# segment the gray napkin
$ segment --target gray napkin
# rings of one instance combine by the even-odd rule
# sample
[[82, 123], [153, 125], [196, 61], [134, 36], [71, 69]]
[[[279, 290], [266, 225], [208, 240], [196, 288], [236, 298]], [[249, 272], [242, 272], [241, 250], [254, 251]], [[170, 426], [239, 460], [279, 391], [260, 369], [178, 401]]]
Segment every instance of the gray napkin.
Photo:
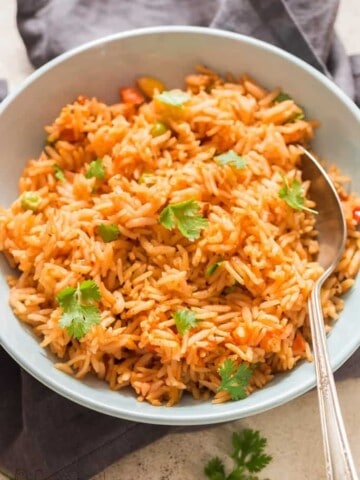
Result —
[[[133, 28], [161, 25], [197, 25], [225, 29], [249, 35], [277, 45], [302, 58], [327, 75], [331, 75], [338, 84], [354, 99], [356, 90], [360, 102], [360, 58], [349, 59], [334, 32], [334, 24], [337, 8], [337, 0], [107, 0], [18, 0], [18, 27], [26, 46], [30, 60], [37, 67], [70, 48], [105, 35]], [[10, 473], [18, 480], [85, 480], [128, 453], [174, 430], [174, 427], [144, 425], [116, 419], [90, 411], [63, 398], [43, 386], [27, 374], [0, 348], [0, 376], [2, 383], [0, 402], [0, 469]], [[337, 373], [337, 379], [359, 376], [360, 351]], [[4, 85], [0, 83], [0, 98], [2, 87], [5, 95]]]

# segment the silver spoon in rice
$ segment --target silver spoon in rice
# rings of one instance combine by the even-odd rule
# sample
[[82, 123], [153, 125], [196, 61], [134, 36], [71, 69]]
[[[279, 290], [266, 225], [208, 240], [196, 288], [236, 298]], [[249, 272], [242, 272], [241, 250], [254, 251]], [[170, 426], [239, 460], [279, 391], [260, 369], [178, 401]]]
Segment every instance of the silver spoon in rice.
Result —
[[304, 180], [311, 180], [309, 192], [309, 197], [316, 202], [318, 213], [316, 220], [316, 227], [319, 233], [319, 252], [317, 260], [324, 269], [324, 273], [315, 283], [308, 302], [309, 317], [312, 336], [312, 343], [317, 382], [318, 395], [325, 456], [326, 476], [327, 480], [358, 480], [344, 425], [326, 345], [326, 337], [320, 295], [321, 287], [340, 261], [346, 243], [346, 224], [339, 197], [328, 175], [311, 153], [299, 145], [303, 153], [301, 168]]

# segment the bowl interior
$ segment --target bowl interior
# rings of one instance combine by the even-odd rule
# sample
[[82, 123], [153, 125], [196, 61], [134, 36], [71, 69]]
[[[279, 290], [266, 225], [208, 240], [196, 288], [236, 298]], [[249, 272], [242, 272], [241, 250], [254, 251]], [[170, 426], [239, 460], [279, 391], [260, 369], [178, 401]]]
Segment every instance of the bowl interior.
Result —
[[[196, 65], [201, 64], [223, 73], [230, 72], [239, 75], [246, 72], [267, 88], [280, 86], [303, 106], [307, 116], [322, 122], [313, 145], [316, 151], [331, 163], [336, 163], [352, 180], [352, 189], [360, 183], [360, 115], [353, 103], [330, 81], [302, 62], [282, 51], [264, 43], [234, 34], [199, 28], [183, 27], [147, 29], [109, 37], [61, 56], [33, 74], [17, 92], [3, 103], [0, 115], [0, 142], [2, 149], [0, 164], [3, 180], [0, 192], [0, 205], [7, 205], [16, 198], [18, 179], [27, 160], [38, 156], [44, 144], [45, 136], [43, 128], [55, 118], [62, 106], [72, 101], [80, 94], [97, 97], [108, 102], [117, 101], [119, 87], [132, 84], [139, 75], [159, 77], [168, 87], [182, 87], [185, 75], [193, 71]], [[1, 318], [0, 340], [5, 349], [28, 371], [55, 391], [81, 404], [110, 415], [144, 422], [170, 424], [201, 424], [221, 422], [257, 413], [281, 404], [305, 392], [315, 385], [313, 365], [304, 363], [288, 374], [278, 375], [273, 382], [244, 400], [215, 406], [208, 402], [197, 402], [187, 397], [177, 406], [171, 408], [151, 406], [145, 403], [138, 403], [131, 391], [112, 392], [105, 384], [91, 377], [80, 382], [53, 368], [53, 357], [38, 345], [38, 341], [29, 330], [16, 319], [8, 305], [8, 289], [5, 276], [10, 272], [5, 261], [1, 258], [0, 296]], [[345, 308], [329, 337], [328, 343], [333, 368], [340, 366], [360, 344], [360, 331], [355, 313], [360, 309], [359, 281], [356, 286], [347, 296]]]

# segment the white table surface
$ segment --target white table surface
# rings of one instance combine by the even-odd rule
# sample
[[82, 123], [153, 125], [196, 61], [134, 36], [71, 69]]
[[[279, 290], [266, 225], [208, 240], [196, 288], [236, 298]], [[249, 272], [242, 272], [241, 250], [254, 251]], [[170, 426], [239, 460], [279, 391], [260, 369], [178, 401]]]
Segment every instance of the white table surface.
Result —
[[[216, 426], [197, 432], [173, 434], [163, 438], [144, 448], [127, 456], [96, 476], [91, 480], [204, 480], [203, 466], [214, 454], [224, 459], [231, 450], [231, 432], [248, 427], [259, 430], [268, 440], [268, 450], [273, 456], [273, 461], [260, 477], [266, 476], [272, 480], [325, 480], [320, 426], [316, 391], [312, 391], [298, 399], [268, 412], [224, 425]], [[0, 11], [0, 78], [7, 78], [11, 91], [33, 70], [15, 26], [15, 0], [1, 0]], [[338, 383], [338, 393], [350, 442], [357, 467], [360, 471], [360, 379], [348, 379]], [[360, 0], [342, 0], [337, 21], [337, 29], [349, 53], [360, 53]], [[0, 480], [6, 479], [0, 473]]]

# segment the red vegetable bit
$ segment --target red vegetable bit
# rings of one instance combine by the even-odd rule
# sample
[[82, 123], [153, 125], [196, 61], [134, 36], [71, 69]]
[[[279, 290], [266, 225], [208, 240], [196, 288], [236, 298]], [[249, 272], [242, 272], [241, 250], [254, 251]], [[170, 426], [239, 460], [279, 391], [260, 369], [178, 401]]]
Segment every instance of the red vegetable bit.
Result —
[[124, 88], [120, 88], [119, 92], [121, 100], [126, 104], [138, 105], [142, 104], [145, 100], [144, 96], [135, 88], [133, 87], [126, 87]]
[[353, 218], [357, 224], [358, 225], [360, 225], [360, 205], [355, 207], [354, 206], [353, 213]]

